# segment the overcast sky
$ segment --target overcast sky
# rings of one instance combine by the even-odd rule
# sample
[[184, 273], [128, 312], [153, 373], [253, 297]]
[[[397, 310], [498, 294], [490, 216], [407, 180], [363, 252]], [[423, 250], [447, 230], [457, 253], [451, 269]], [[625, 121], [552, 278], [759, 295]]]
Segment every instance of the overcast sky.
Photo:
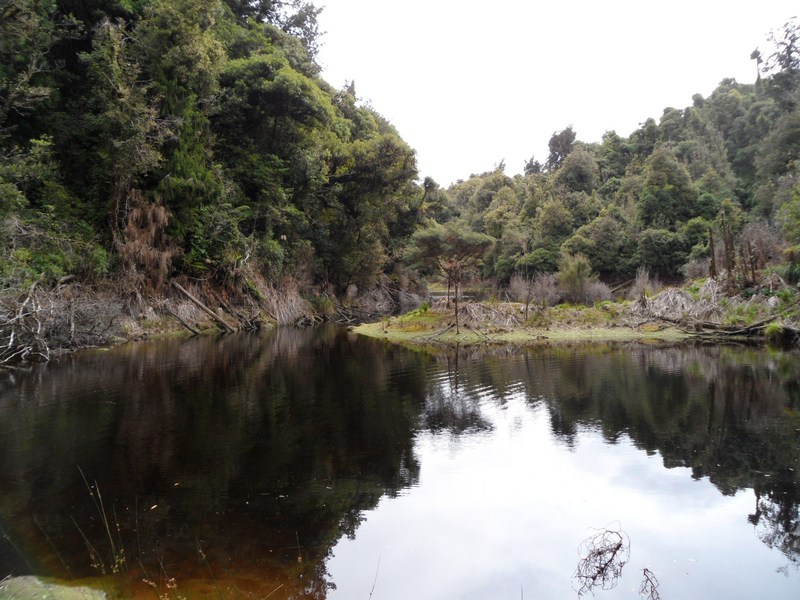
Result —
[[757, 47], [767, 54], [769, 30], [778, 29], [800, 9], [796, 0], [770, 0], [722, 2], [703, 0], [673, 0], [659, 3], [643, 0], [481, 0], [316, 0], [324, 9], [320, 17], [323, 45], [317, 58], [323, 67], [323, 78], [337, 88], [354, 79], [357, 95], [395, 125], [403, 139], [417, 150], [420, 177], [432, 176], [441, 186], [491, 169], [504, 159], [507, 174], [520, 173], [531, 154], [544, 163], [551, 134], [571, 124], [581, 141], [598, 142], [608, 129], [626, 137], [650, 116], [658, 120], [665, 107], [685, 108], [695, 92], [707, 97], [724, 77], [751, 84], [757, 73], [749, 54]]

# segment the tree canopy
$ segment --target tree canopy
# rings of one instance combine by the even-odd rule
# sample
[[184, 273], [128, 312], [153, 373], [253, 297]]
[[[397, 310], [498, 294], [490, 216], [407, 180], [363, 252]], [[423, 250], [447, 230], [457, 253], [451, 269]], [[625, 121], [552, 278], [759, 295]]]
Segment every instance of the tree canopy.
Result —
[[[34, 281], [53, 283], [67, 274], [90, 280], [110, 276], [155, 290], [169, 277], [184, 275], [246, 295], [255, 280], [279, 281], [289, 278], [340, 294], [353, 285], [366, 289], [385, 277], [407, 281], [407, 258], [438, 246], [453, 266], [467, 260], [478, 274], [503, 286], [514, 274], [554, 273], [565, 256], [583, 255], [600, 278], [623, 281], [644, 265], [667, 277], [679, 277], [689, 262], [708, 261], [715, 250], [710, 240], [731, 234], [721, 213], [740, 210], [742, 225], [759, 223], [794, 244], [800, 153], [800, 57], [796, 19], [771, 34], [766, 48], [752, 53], [759, 73], [754, 84], [724, 79], [706, 99], [697, 93], [686, 108], [667, 107], [659, 118], [648, 118], [627, 138], [609, 130], [598, 143], [582, 143], [572, 125], [552, 133], [545, 163], [529, 158], [521, 175], [507, 175], [502, 164], [443, 188], [430, 178], [419, 182], [415, 154], [386, 117], [358, 98], [352, 81], [337, 89], [320, 78], [318, 8], [306, 0], [149, 0], [118, 2], [59, 0], [9, 0], [0, 7], [0, 268], [4, 289], [17, 289]], [[457, 242], [482, 248], [480, 263], [456, 252]]]

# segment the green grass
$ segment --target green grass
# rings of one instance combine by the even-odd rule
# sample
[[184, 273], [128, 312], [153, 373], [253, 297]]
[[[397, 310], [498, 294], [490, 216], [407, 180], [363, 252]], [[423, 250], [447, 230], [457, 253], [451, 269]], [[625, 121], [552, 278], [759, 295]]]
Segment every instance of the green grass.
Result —
[[[686, 335], [673, 328], [656, 327], [635, 329], [621, 325], [621, 318], [625, 311], [624, 306], [611, 302], [604, 302], [592, 307], [563, 304], [555, 307], [543, 309], [532, 307], [527, 321], [514, 328], [499, 328], [488, 324], [479, 326], [477, 332], [461, 324], [458, 334], [454, 328], [444, 331], [453, 321], [453, 310], [435, 310], [424, 306], [397, 317], [384, 318], [381, 322], [361, 325], [353, 329], [356, 333], [397, 343], [417, 347], [433, 344], [516, 344], [523, 345], [540, 343], [544, 341], [598, 341], [653, 340], [676, 341], [685, 339]], [[490, 301], [486, 306], [494, 306]]]

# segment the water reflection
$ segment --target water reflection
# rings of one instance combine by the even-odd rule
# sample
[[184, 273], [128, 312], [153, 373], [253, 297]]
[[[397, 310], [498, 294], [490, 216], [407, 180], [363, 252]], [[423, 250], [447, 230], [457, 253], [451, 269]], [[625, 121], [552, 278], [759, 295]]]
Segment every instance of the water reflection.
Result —
[[[342, 574], [343, 539], [360, 539], [365, 518], [379, 522], [403, 505], [393, 531], [401, 531], [421, 504], [435, 507], [448, 493], [449, 470], [436, 471], [439, 481], [426, 481], [421, 472], [457, 455], [471, 459], [457, 468], [489, 473], [478, 484], [501, 498], [517, 495], [522, 471], [559, 504], [560, 473], [533, 466], [545, 455], [556, 464], [562, 452], [584, 461], [585, 472], [606, 477], [592, 460], [628, 461], [627, 446], [644, 457], [658, 455], [666, 468], [687, 468], [693, 480], [709, 480], [724, 497], [753, 489], [752, 509], [739, 519], [754, 528], [763, 545], [783, 555], [786, 574], [796, 582], [800, 556], [798, 472], [800, 468], [800, 387], [796, 355], [730, 348], [653, 348], [637, 345], [565, 345], [532, 349], [460, 350], [433, 356], [384, 345], [333, 328], [141, 344], [80, 356], [25, 373], [5, 373], [0, 385], [0, 576], [33, 572], [72, 578], [96, 575], [86, 541], [98, 550], [104, 570], [112, 570], [120, 548], [125, 548], [124, 574], [113, 583], [129, 595], [146, 588], [142, 578], [164, 587], [172, 577], [182, 586], [201, 581], [220, 597], [347, 597], [331, 590]], [[490, 451], [506, 437], [532, 439], [531, 456], [514, 457], [514, 474]], [[563, 582], [554, 576], [539, 585], [537, 597], [567, 597], [574, 560]], [[371, 583], [377, 555], [358, 555], [347, 569]], [[625, 473], [625, 487], [645, 494], [655, 471]], [[532, 495], [526, 510], [549, 510], [557, 523], [559, 509], [542, 495]], [[436, 543], [427, 531], [416, 531], [421, 543], [409, 552], [421, 559]], [[480, 501], [476, 494], [462, 505], [449, 499], [439, 522]], [[542, 571], [552, 558], [537, 553], [521, 560]], [[562, 542], [571, 551], [584, 535]], [[101, 511], [89, 493], [102, 494]], [[110, 516], [111, 537], [101, 519]], [[631, 536], [634, 545], [652, 542]], [[526, 515], [506, 516], [524, 523]], [[589, 444], [593, 453], [577, 455]], [[606, 524], [583, 522], [581, 528]]]
[[354, 533], [363, 511], [414, 482], [419, 469], [413, 452], [412, 435], [424, 385], [416, 370], [403, 366], [415, 356], [376, 353], [371, 345], [331, 328], [311, 331], [281, 330], [269, 337], [243, 336], [136, 345], [120, 351], [77, 357], [5, 384], [0, 405], [0, 513], [5, 536], [0, 565], [3, 574], [33, 571], [72, 577], [94, 574], [83, 535], [103, 554], [105, 571], [110, 571], [115, 559], [99, 512], [77, 467], [99, 486], [117, 547], [125, 547], [131, 582], [158, 580], [162, 570], [176, 579], [232, 575], [277, 581], [289, 595], [324, 596], [323, 558], [333, 539]]
[[[599, 431], [607, 443], [616, 444], [623, 435], [649, 454], [659, 453], [666, 468], [689, 467], [694, 479], [708, 478], [723, 495], [732, 495], [741, 490], [753, 488], [756, 498], [754, 513], [747, 518], [759, 528], [764, 543], [781, 551], [794, 565], [800, 564], [800, 477], [800, 371], [797, 354], [729, 347], [688, 346], [654, 348], [636, 344], [614, 345], [584, 344], [518, 351], [511, 361], [502, 349], [493, 357], [468, 351], [462, 356], [460, 374], [457, 359], [450, 357], [444, 360], [450, 380], [459, 383], [454, 394], [462, 405], [471, 401], [475, 407], [486, 388], [491, 389], [499, 402], [521, 389], [531, 405], [543, 404], [547, 407], [551, 429], [558, 441], [572, 448], [579, 430], [588, 428]], [[476, 409], [468, 419], [484, 428], [492, 427]], [[427, 401], [426, 410], [438, 411], [438, 403]]]

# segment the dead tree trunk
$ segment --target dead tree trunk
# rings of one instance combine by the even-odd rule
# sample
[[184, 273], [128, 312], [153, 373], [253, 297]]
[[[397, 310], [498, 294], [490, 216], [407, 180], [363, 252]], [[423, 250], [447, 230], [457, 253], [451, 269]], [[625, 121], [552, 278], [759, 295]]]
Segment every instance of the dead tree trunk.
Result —
[[237, 330], [232, 327], [221, 317], [204, 304], [179, 284], [173, 280], [173, 286], [186, 296], [191, 301], [223, 328], [223, 330], [232, 333]]

